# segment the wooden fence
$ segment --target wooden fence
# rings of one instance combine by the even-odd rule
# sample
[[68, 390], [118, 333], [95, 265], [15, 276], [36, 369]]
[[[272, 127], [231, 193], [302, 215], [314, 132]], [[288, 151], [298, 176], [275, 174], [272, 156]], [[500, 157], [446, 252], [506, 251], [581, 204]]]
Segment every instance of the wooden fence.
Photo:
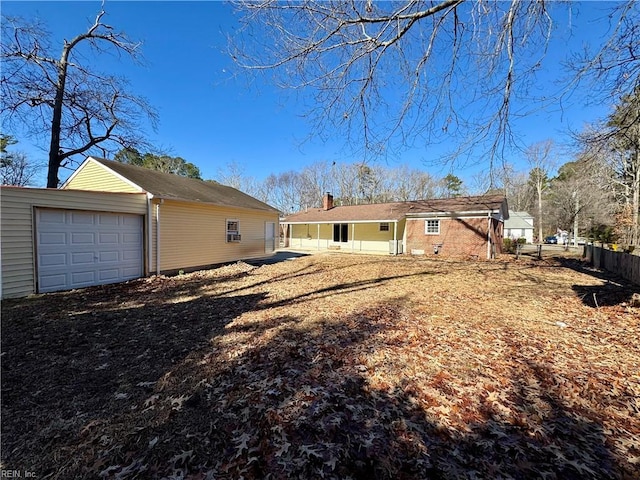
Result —
[[640, 256], [622, 252], [615, 251], [592, 245], [585, 245], [584, 256], [587, 261], [596, 268], [603, 269], [616, 274], [627, 280], [637, 285], [640, 285]]

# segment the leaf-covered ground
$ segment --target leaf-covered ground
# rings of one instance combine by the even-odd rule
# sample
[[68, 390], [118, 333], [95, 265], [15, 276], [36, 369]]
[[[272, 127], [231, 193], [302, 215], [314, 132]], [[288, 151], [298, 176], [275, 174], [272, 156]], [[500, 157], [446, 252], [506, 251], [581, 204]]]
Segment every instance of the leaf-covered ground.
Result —
[[2, 302], [2, 469], [33, 471], [39, 478], [306, 479], [636, 479], [640, 476], [640, 310], [629, 301], [637, 289], [584, 267], [578, 259], [562, 258], [461, 262], [424, 258], [347, 255], [333, 252], [257, 267], [242, 263], [174, 277], [149, 278], [117, 285]]

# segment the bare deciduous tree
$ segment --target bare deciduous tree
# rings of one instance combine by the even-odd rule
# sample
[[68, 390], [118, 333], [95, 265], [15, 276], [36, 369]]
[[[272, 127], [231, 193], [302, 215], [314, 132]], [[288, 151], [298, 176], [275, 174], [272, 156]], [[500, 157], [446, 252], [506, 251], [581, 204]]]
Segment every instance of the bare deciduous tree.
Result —
[[[493, 168], [505, 145], [517, 143], [510, 126], [511, 113], [517, 110], [518, 115], [554, 100], [549, 96], [532, 99], [532, 76], [541, 66], [554, 26], [549, 7], [565, 12], [568, 25], [572, 12], [559, 2], [510, 0], [503, 2], [449, 0], [376, 2], [369, 0], [235, 0], [243, 26], [231, 41], [233, 56], [241, 66], [254, 71], [275, 71], [281, 86], [296, 89], [310, 89], [314, 100], [308, 113], [314, 124], [314, 135], [328, 135], [325, 129], [328, 125], [337, 127], [351, 145], [362, 145], [366, 155], [384, 154], [399, 147], [448, 142], [456, 153], [481, 146], [487, 152], [488, 166]], [[626, 9], [614, 10], [611, 15], [614, 25], [626, 25], [636, 6], [629, 0]], [[586, 57], [590, 62], [615, 56], [617, 44], [604, 38], [599, 54]], [[637, 64], [630, 58], [628, 74], [637, 74]], [[611, 62], [602, 66], [612, 73], [617, 67]], [[630, 24], [623, 35], [632, 36]]]
[[580, 52], [575, 52], [567, 62], [569, 69], [575, 73], [569, 86], [574, 86], [581, 82], [587, 82], [590, 88], [591, 97], [593, 101], [601, 101], [602, 97], [593, 93], [599, 93], [609, 98], [617, 98], [635, 91], [640, 87], [640, 9], [636, 0], [628, 0], [612, 3], [612, 10], [599, 21], [610, 26], [611, 34], [601, 43], [596, 43]]
[[640, 241], [640, 86], [634, 92], [622, 96], [612, 113], [603, 124], [591, 127], [577, 137], [591, 157], [598, 158], [608, 174], [602, 178], [608, 179], [613, 196], [619, 207], [619, 218], [624, 222], [628, 223], [627, 228], [629, 232], [622, 241], [634, 245], [638, 245]]
[[406, 165], [401, 165], [398, 167], [390, 170], [387, 175], [391, 180], [390, 192], [392, 198], [389, 200], [402, 201], [406, 201], [435, 198], [439, 182], [426, 172], [416, 169], [410, 168]]
[[35, 176], [36, 176], [40, 166], [30, 161], [25, 153], [21, 152], [14, 152], [8, 157], [4, 157], [0, 163], [0, 181], [2, 185], [25, 186], [31, 185]]
[[47, 187], [57, 188], [59, 169], [75, 156], [99, 149], [103, 155], [108, 151], [144, 145], [141, 124], [145, 119], [155, 126], [156, 114], [143, 98], [128, 93], [126, 81], [113, 75], [103, 74], [93, 69], [87, 60], [88, 55], [98, 55], [108, 52], [138, 60], [140, 43], [131, 42], [123, 33], [115, 33], [112, 27], [104, 23], [105, 10], [101, 9], [94, 21], [85, 32], [63, 42], [61, 53], [57, 58], [48, 42], [49, 35], [40, 23], [29, 23], [17, 18], [2, 18], [2, 74], [1, 81], [3, 121], [10, 127], [28, 128], [28, 133], [35, 137], [48, 140], [49, 151]]
[[[244, 13], [244, 35], [235, 39], [233, 55], [241, 65], [254, 69], [278, 69], [282, 86], [297, 88], [313, 87], [317, 109], [311, 112], [320, 131], [330, 122], [341, 127], [352, 142], [362, 144], [368, 152], [383, 153], [391, 142], [410, 143], [416, 134], [426, 140], [443, 139], [459, 129], [470, 127], [476, 129], [475, 140], [497, 133], [501, 142], [509, 136], [508, 122], [516, 73], [535, 69], [540, 55], [533, 53], [543, 51], [551, 25], [544, 2], [464, 2], [460, 0], [383, 2], [361, 1], [263, 1], [239, 0], [233, 3]], [[469, 124], [467, 114], [472, 98], [488, 115]], [[516, 51], [530, 54], [527, 63], [515, 64]], [[259, 44], [247, 42], [247, 38], [261, 38]]]
[[623, 203], [629, 206], [631, 228], [630, 243], [637, 246], [640, 240], [640, 85], [632, 94], [623, 96], [619, 104], [610, 118], [608, 124], [612, 135], [611, 142], [613, 149], [612, 166], [616, 179], [623, 189]]
[[555, 167], [556, 161], [553, 152], [553, 142], [549, 141], [543, 141], [535, 144], [529, 147], [526, 152], [526, 158], [530, 168], [529, 177], [530, 186], [535, 193], [536, 203], [536, 218], [538, 229], [538, 240], [543, 239], [543, 194], [549, 188], [550, 174], [551, 170]]
[[555, 219], [557, 225], [563, 229], [573, 231], [573, 246], [577, 246], [578, 236], [599, 225], [610, 224], [616, 209], [610, 190], [607, 185], [607, 180], [603, 178], [602, 159], [582, 152], [575, 161], [566, 163], [559, 168], [558, 175], [551, 182], [547, 214]]

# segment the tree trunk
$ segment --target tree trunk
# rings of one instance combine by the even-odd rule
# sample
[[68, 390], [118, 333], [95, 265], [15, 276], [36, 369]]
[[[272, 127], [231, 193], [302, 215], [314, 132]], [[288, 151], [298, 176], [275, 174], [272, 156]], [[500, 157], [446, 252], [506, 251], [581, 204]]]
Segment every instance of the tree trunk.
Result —
[[542, 189], [540, 183], [537, 186], [537, 192], [538, 222], [538, 243], [542, 243], [543, 239], [542, 206]]
[[632, 207], [632, 236], [631, 241], [632, 245], [637, 246], [640, 240], [639, 233], [640, 194], [640, 148], [635, 148], [633, 164], [634, 167], [633, 172]]
[[576, 191], [575, 196], [574, 212], [573, 227], [573, 243], [574, 247], [578, 247], [578, 215], [580, 210], [579, 199], [579, 198]]
[[72, 44], [65, 42], [60, 61], [58, 65], [58, 75], [53, 110], [51, 132], [51, 138], [49, 152], [49, 159], [47, 183], [47, 188], [57, 188], [59, 182], [58, 173], [61, 165], [60, 142], [60, 135], [64, 94], [66, 81], [69, 52]]

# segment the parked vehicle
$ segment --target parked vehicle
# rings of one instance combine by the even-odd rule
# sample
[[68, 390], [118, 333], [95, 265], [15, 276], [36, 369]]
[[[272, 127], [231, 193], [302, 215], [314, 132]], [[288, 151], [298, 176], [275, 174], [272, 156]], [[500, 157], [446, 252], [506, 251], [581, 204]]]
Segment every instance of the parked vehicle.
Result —
[[[583, 245], [587, 244], [587, 239], [584, 237], [578, 236], [577, 239], [577, 244], [579, 245]], [[571, 237], [568, 242], [569, 244], [570, 245], [574, 245], [574, 239], [575, 238]]]
[[558, 240], [556, 236], [547, 236], [546, 238], [545, 236], [544, 243], [547, 244], [557, 244], [558, 242]]

